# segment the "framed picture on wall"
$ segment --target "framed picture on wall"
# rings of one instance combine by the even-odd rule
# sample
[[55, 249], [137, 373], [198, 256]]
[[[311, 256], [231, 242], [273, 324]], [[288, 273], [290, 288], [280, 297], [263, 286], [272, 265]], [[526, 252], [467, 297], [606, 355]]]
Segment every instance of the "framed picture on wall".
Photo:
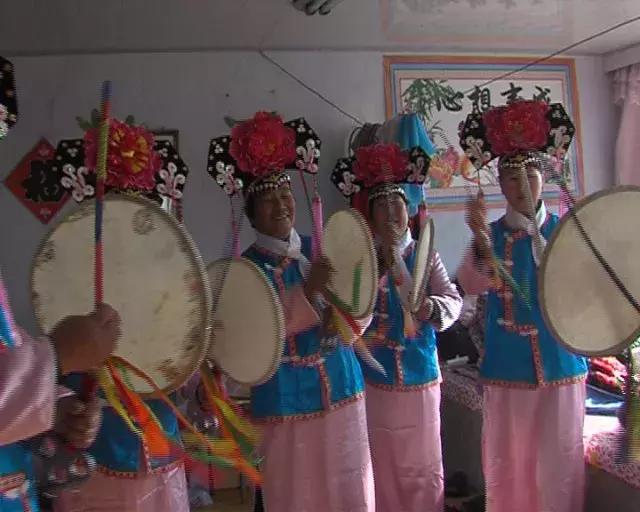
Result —
[[[564, 171], [569, 191], [577, 198], [584, 193], [584, 185], [581, 148], [579, 103], [574, 59], [556, 58], [529, 65], [533, 59], [522, 57], [440, 56], [384, 56], [386, 115], [390, 118], [401, 112], [413, 112], [421, 114], [437, 151], [431, 167], [427, 185], [430, 209], [451, 210], [462, 209], [470, 193], [481, 186], [489, 206], [503, 206], [504, 202], [498, 186], [496, 162], [477, 172], [459, 146], [458, 131], [461, 124], [474, 107], [482, 111], [493, 105], [501, 105], [514, 98], [543, 99], [552, 102], [562, 103], [576, 126], [576, 135], [569, 151]], [[560, 188], [548, 176], [543, 189], [543, 197], [551, 204], [557, 203], [560, 196]]]
[[171, 130], [162, 128], [164, 129], [151, 130], [155, 140], [163, 141], [167, 141], [171, 142], [175, 149], [179, 152], [179, 130]]

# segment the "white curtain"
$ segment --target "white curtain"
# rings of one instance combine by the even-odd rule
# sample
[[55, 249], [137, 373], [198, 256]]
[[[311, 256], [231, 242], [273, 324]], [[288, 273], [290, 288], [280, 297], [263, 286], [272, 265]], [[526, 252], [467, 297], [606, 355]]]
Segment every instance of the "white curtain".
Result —
[[615, 71], [613, 75], [613, 102], [622, 109], [615, 151], [616, 184], [625, 185], [629, 184], [640, 185], [640, 64], [635, 64]]

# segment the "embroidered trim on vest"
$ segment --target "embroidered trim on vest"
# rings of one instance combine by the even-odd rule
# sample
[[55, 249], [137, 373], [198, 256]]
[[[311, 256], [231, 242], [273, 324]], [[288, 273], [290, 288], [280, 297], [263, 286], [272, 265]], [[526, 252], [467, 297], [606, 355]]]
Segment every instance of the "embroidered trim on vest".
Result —
[[[24, 512], [32, 512], [29, 491], [30, 487], [30, 483], [27, 479], [25, 473], [20, 472], [6, 475], [0, 477], [0, 496], [5, 496], [9, 499], [13, 500], [20, 499]], [[17, 497], [6, 496], [10, 493], [15, 493]]]
[[174, 469], [184, 466], [184, 462], [181, 458], [169, 464], [164, 465], [157, 468], [139, 472], [130, 472], [113, 470], [109, 468], [99, 465], [97, 467], [97, 471], [107, 476], [117, 478], [135, 480], [135, 479], [144, 478], [153, 475], [163, 474], [171, 471]]
[[366, 382], [368, 386], [385, 391], [394, 392], [413, 392], [420, 391], [437, 386], [441, 384], [442, 380], [440, 375], [434, 380], [430, 381], [426, 383], [414, 385], [383, 384], [367, 381]]
[[[289, 264], [290, 260], [284, 257], [277, 266], [273, 268], [273, 274], [276, 284], [281, 302], [284, 301], [286, 290], [286, 286], [282, 277], [284, 270]], [[295, 340], [295, 335], [286, 335], [286, 342], [288, 347], [290, 358], [297, 358], [297, 346]]]
[[146, 472], [149, 473], [153, 471], [150, 458], [149, 449], [145, 438], [143, 435], [140, 439], [142, 447], [142, 455], [143, 463], [145, 466]]
[[[504, 312], [504, 319], [497, 318], [497, 323], [510, 333], [517, 334], [523, 337], [527, 337], [530, 344], [537, 383], [533, 384], [528, 382], [487, 379], [481, 378], [480, 380], [483, 384], [510, 388], [525, 389], [533, 389], [573, 384], [586, 380], [586, 374], [555, 380], [545, 380], [544, 369], [537, 328], [534, 324], [516, 324], [514, 313], [513, 293], [502, 279], [495, 291], [498, 299], [502, 304]], [[505, 265], [513, 277], [513, 246], [515, 241], [525, 238], [530, 235], [524, 229], [514, 231], [504, 231], [505, 241], [504, 259]], [[548, 214], [540, 230], [549, 222], [552, 214]], [[506, 230], [510, 230], [503, 217], [500, 221]]]
[[[388, 335], [391, 329], [391, 325], [387, 321], [390, 316], [388, 310], [388, 296], [391, 292], [390, 287], [393, 286], [392, 274], [389, 270], [380, 280], [379, 285], [378, 305], [374, 314], [378, 317], [378, 323], [373, 338], [375, 345], [381, 345], [386, 348], [394, 351], [394, 361], [397, 375], [395, 384], [387, 384], [375, 383], [371, 381], [365, 375], [365, 381], [367, 384], [380, 389], [402, 391], [414, 391], [427, 388], [440, 383], [440, 376], [435, 380], [420, 384], [414, 385], [404, 385], [405, 378], [403, 366], [403, 354], [405, 347], [402, 343], [388, 339]], [[403, 259], [410, 255], [415, 246], [416, 242], [413, 240], [405, 249], [402, 255]]]
[[330, 409], [331, 405], [331, 384], [324, 362], [322, 362], [317, 368], [320, 376], [322, 399], [323, 405], [325, 409]]
[[398, 346], [395, 350], [394, 357], [396, 365], [397, 379], [397, 383], [400, 387], [404, 385], [404, 374], [402, 360], [402, 356], [404, 347]]
[[[362, 393], [357, 394], [342, 401], [331, 404], [331, 382], [325, 366], [325, 358], [320, 350], [312, 354], [302, 357], [297, 355], [296, 335], [286, 337], [289, 355], [282, 358], [282, 363], [291, 365], [295, 367], [314, 367], [318, 370], [323, 406], [323, 410], [301, 415], [285, 416], [272, 416], [254, 419], [254, 423], [278, 423], [286, 421], [310, 419], [321, 416], [341, 406], [354, 401], [361, 397]], [[279, 299], [283, 300], [286, 292], [286, 286], [282, 277], [285, 269], [294, 261], [287, 257], [282, 257], [277, 266], [273, 268], [274, 279], [278, 288]], [[253, 245], [252, 248], [257, 252], [277, 260], [278, 255], [264, 248]]]
[[332, 403], [328, 409], [311, 413], [282, 416], [270, 416], [259, 418], [252, 418], [252, 422], [259, 425], [268, 424], [278, 424], [293, 421], [301, 421], [315, 419], [322, 417], [334, 411], [364, 398], [364, 392], [358, 392], [352, 396], [337, 402]]
[[[538, 338], [538, 331], [536, 325], [524, 324], [517, 324], [515, 318], [514, 312], [513, 293], [506, 290], [507, 284], [502, 281], [496, 297], [502, 302], [504, 313], [504, 320], [502, 326], [506, 331], [528, 338], [532, 353], [534, 367], [536, 376], [537, 386], [543, 386], [545, 382], [543, 365]], [[517, 231], [506, 237], [504, 253], [504, 260], [513, 262], [513, 251], [514, 242], [527, 236], [527, 231]], [[514, 279], [513, 270], [513, 263], [508, 268], [511, 275]]]
[[479, 381], [482, 385], [516, 389], [531, 389], [531, 390], [569, 385], [580, 383], [586, 381], [587, 375], [579, 375], [574, 377], [569, 377], [557, 380], [545, 381], [540, 384], [535, 384], [519, 381], [511, 381], [490, 379], [480, 378]]

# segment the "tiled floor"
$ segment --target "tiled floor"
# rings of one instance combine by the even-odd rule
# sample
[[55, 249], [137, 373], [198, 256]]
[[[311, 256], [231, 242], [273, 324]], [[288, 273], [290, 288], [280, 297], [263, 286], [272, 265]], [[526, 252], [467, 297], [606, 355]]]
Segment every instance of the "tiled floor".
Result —
[[[227, 490], [225, 491], [218, 491], [216, 498], [216, 504], [212, 507], [199, 509], [195, 509], [194, 512], [252, 512], [252, 501], [246, 497], [244, 505], [241, 501], [239, 490]], [[449, 498], [447, 501], [448, 510], [462, 510], [463, 503], [469, 501], [470, 498], [458, 499]]]
[[239, 490], [224, 490], [216, 493], [214, 506], [200, 509], [194, 509], [200, 512], [252, 512], [252, 501], [249, 497], [245, 496], [244, 504], [243, 502], [242, 504], [240, 492]]

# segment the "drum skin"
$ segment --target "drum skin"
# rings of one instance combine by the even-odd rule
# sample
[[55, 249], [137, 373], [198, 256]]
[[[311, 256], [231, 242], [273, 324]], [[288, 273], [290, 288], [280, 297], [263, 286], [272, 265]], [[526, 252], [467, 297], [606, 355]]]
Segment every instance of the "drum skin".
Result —
[[[566, 213], [548, 242], [539, 270], [539, 301], [545, 322], [557, 340], [573, 352], [587, 356], [615, 355], [627, 348], [640, 334], [640, 313], [629, 303], [588, 246], [580, 233], [571, 213]], [[640, 300], [640, 265], [637, 258], [640, 253], [640, 186], [621, 186], [595, 193], [578, 202], [573, 210], [592, 242], [636, 301]]]
[[[198, 250], [184, 227], [155, 203], [143, 198], [121, 195], [108, 195], [104, 202], [103, 234], [104, 258], [104, 300], [118, 311], [122, 320], [122, 334], [115, 353], [150, 376], [165, 393], [173, 392], [184, 384], [197, 370], [209, 348], [210, 320], [212, 301], [206, 271]], [[48, 332], [67, 315], [88, 313], [94, 309], [94, 237], [95, 201], [87, 201], [52, 230], [42, 242], [35, 257], [32, 270], [32, 298], [36, 317], [42, 330]], [[144, 398], [153, 396], [151, 387], [139, 378], [127, 375], [132, 388]]]
[[325, 226], [322, 247], [324, 256], [328, 258], [334, 271], [331, 276], [328, 288], [347, 309], [347, 313], [357, 320], [365, 318], [372, 314], [377, 297], [378, 279], [377, 259], [372, 236], [367, 223], [360, 213], [353, 209], [337, 211], [329, 219]]
[[280, 300], [267, 278], [259, 267], [245, 258], [219, 259], [208, 266], [208, 273], [214, 300], [213, 329], [212, 341], [208, 356], [215, 364], [238, 384], [252, 386], [263, 384], [271, 378], [277, 370], [284, 350], [285, 334], [285, 319]]
[[421, 230], [420, 237], [417, 242], [415, 262], [413, 272], [413, 286], [410, 296], [411, 307], [414, 313], [422, 306], [424, 299], [428, 283], [434, 245], [435, 229], [433, 219], [429, 217], [425, 223]]

